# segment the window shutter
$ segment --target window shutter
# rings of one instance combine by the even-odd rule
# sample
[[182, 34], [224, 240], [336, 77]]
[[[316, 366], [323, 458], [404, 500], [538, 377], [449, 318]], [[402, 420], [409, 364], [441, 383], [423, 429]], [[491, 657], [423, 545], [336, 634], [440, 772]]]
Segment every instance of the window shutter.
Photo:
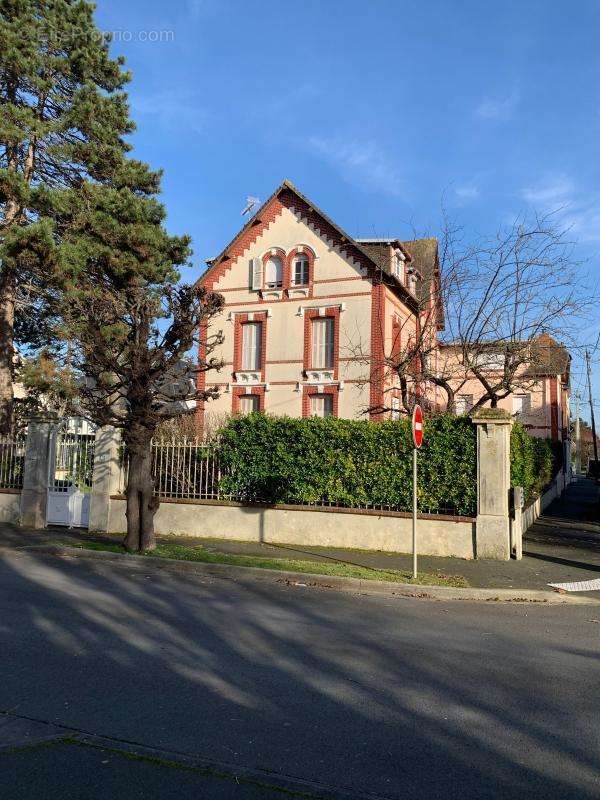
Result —
[[262, 289], [263, 281], [263, 269], [262, 260], [258, 258], [254, 258], [251, 260], [252, 268], [252, 290], [257, 291]]

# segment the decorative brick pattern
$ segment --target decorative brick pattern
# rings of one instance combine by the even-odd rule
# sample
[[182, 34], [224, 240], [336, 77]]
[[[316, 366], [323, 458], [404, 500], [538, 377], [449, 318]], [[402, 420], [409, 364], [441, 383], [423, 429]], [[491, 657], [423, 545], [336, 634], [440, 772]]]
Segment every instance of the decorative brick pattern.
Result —
[[232, 267], [237, 259], [245, 254], [256, 241], [268, 228], [283, 211], [284, 206], [278, 197], [274, 197], [260, 212], [256, 217], [247, 227], [243, 229], [229, 247], [221, 260], [213, 265], [200, 279], [200, 283], [210, 289], [214, 289], [216, 284]]
[[551, 424], [551, 437], [554, 441], [558, 439], [558, 427], [559, 423], [558, 416], [558, 378], [553, 377], [549, 379], [550, 389], [550, 402]]
[[385, 342], [385, 288], [383, 283], [374, 280], [371, 295], [371, 336], [370, 395], [370, 420], [383, 420], [384, 414], [380, 409], [384, 406], [384, 364], [385, 354], [384, 350]]

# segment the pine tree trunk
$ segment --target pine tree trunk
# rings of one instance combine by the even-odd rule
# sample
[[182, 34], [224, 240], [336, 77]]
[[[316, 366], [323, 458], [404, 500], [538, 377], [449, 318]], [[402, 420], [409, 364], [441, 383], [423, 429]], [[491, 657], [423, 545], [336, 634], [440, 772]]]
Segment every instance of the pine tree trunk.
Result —
[[129, 458], [129, 466], [126, 496], [127, 533], [124, 542], [125, 548], [131, 552], [147, 552], [155, 549], [156, 544], [154, 529], [154, 517], [159, 504], [154, 496], [154, 482], [151, 469], [151, 439], [146, 440], [133, 442], [128, 446]]
[[14, 351], [13, 339], [14, 335], [15, 293], [15, 284], [14, 273], [4, 266], [0, 274], [0, 435], [9, 434], [12, 426], [13, 405]]

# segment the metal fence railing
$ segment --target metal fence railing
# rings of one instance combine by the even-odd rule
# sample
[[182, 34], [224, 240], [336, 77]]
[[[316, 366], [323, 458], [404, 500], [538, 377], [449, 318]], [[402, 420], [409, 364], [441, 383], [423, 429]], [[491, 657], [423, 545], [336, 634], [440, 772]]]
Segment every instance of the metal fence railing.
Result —
[[[270, 502], [267, 498], [249, 496], [243, 492], [236, 494], [228, 494], [221, 489], [221, 482], [224, 472], [220, 463], [218, 441], [208, 443], [199, 439], [191, 438], [152, 440], [152, 465], [155, 484], [155, 494], [163, 499], [233, 501], [253, 503]], [[385, 504], [367, 502], [353, 505], [330, 499], [323, 498], [312, 502], [289, 500], [287, 504], [310, 506], [317, 508], [352, 508], [386, 512], [409, 511], [409, 508]], [[423, 513], [457, 515], [457, 510], [449, 503], [436, 503], [435, 507], [429, 507], [422, 502], [419, 511]], [[125, 492], [127, 477], [127, 459], [124, 455], [121, 471], [120, 494]]]
[[0, 489], [21, 489], [23, 484], [23, 476], [25, 456], [25, 436], [0, 437]]
[[[164, 498], [197, 500], [210, 499], [233, 499], [220, 491], [219, 486], [221, 478], [217, 446], [198, 439], [184, 437], [179, 440], [152, 440], [152, 466], [155, 483], [155, 494]], [[126, 454], [122, 460], [120, 483], [120, 493], [125, 492], [128, 466]]]

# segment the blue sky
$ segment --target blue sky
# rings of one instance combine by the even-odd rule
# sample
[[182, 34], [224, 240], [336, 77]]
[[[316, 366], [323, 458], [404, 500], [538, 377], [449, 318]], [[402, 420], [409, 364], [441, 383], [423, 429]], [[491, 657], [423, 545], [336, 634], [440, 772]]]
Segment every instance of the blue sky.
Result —
[[[264, 199], [287, 177], [352, 235], [412, 235], [412, 231], [436, 233], [442, 195], [449, 212], [469, 230], [488, 233], [526, 209], [559, 210], [560, 220], [569, 226], [594, 280], [600, 273], [600, 4], [595, 0], [554, 0], [493, 3], [485, 0], [405, 1], [303, 0], [296, 2], [217, 0], [118, 0], [98, 0], [97, 22], [102, 29], [116, 32], [113, 53], [123, 53], [134, 76], [129, 93], [138, 130], [134, 138], [136, 155], [164, 169], [164, 197], [170, 231], [193, 236], [195, 265], [184, 277], [198, 277], [205, 258], [218, 253], [243, 223], [240, 214], [248, 194]], [[582, 364], [575, 363], [574, 387], [582, 385]], [[600, 313], [589, 331], [592, 344], [600, 328]], [[593, 371], [600, 397], [600, 366]]]

